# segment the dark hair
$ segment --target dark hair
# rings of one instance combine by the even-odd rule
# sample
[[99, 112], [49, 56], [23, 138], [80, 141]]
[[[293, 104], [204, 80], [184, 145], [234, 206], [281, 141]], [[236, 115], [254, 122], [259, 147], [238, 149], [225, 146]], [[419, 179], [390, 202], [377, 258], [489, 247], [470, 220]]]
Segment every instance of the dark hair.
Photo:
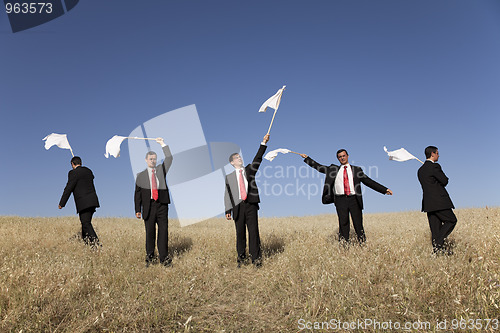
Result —
[[153, 151], [148, 151], [145, 157], [147, 159], [149, 155], [158, 155]]
[[229, 162], [232, 162], [234, 157], [235, 156], [240, 154], [238, 153], [232, 153], [229, 157]]
[[71, 160], [71, 164], [76, 165], [81, 165], [82, 163], [82, 161], [80, 157], [78, 156], [74, 156]]
[[432, 153], [435, 153], [438, 149], [437, 147], [433, 146], [429, 146], [425, 148], [425, 155], [426, 159], [430, 158]]
[[345, 150], [347, 149], [339, 149], [337, 152], [336, 156], [338, 157], [339, 154], [343, 152], [345, 152], [347, 156], [348, 155], [349, 155], [347, 151]]

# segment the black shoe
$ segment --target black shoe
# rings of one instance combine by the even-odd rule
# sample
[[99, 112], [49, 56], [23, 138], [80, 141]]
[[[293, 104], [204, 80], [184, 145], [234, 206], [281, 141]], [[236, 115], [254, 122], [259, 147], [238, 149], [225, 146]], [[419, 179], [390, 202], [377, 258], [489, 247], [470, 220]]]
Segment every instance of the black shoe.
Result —
[[253, 262], [253, 265], [257, 268], [261, 268], [262, 266], [262, 260], [260, 259], [256, 260]]
[[145, 258], [146, 263], [146, 267], [150, 267], [148, 266], [156, 264], [158, 263], [158, 258], [155, 256], [146, 255], [146, 260]]
[[241, 268], [242, 265], [248, 265], [249, 263], [249, 259], [245, 256], [238, 256], [237, 261], [237, 267], [240, 268]]
[[160, 264], [164, 266], [165, 267], [171, 267], [172, 265], [172, 259], [170, 258], [166, 258], [165, 260], [161, 261], [160, 260]]

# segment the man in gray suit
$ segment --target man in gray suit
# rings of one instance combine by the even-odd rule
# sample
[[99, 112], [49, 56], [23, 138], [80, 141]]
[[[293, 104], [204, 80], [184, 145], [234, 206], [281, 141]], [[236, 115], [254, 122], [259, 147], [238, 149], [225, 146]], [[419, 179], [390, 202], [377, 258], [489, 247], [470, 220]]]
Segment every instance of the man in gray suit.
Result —
[[446, 250], [444, 246], [445, 241], [456, 226], [457, 219], [452, 210], [454, 206], [445, 187], [448, 183], [448, 179], [437, 162], [439, 158], [439, 152], [437, 147], [433, 146], [428, 146], [425, 150], [426, 161], [419, 169], [417, 175], [423, 191], [422, 207], [422, 211], [427, 213], [430, 229], [431, 229], [433, 249], [434, 253], [441, 253], [452, 254], [451, 250]]

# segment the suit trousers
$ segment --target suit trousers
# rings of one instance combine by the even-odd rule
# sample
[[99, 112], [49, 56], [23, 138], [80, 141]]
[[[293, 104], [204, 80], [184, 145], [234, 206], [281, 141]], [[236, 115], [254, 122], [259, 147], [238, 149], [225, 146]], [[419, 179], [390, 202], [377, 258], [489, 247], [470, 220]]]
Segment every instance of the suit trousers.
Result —
[[91, 223], [92, 218], [95, 211], [95, 207], [90, 207], [79, 212], [79, 216], [82, 227], [82, 238], [85, 242], [87, 244], [97, 244], [99, 241], [95, 231]]
[[339, 223], [339, 241], [349, 241], [350, 226], [349, 215], [350, 214], [357, 237], [359, 243], [365, 242], [366, 238], [363, 226], [363, 220], [362, 211], [357, 200], [355, 195], [345, 196], [347, 195], [337, 195], [335, 198], [335, 202]]
[[236, 244], [238, 257], [236, 261], [241, 262], [246, 261], [246, 229], [248, 229], [249, 247], [249, 252], [252, 262], [260, 261], [262, 256], [260, 238], [258, 224], [258, 204], [249, 203], [242, 201], [239, 205], [239, 212], [238, 217], [235, 221], [236, 231]]
[[144, 220], [145, 224], [146, 238], [146, 261], [148, 262], [154, 260], [155, 251], [156, 225], [158, 225], [157, 244], [160, 262], [162, 263], [168, 260], [168, 204], [163, 204], [151, 199], [150, 210], [149, 215], [147, 220]]
[[428, 219], [432, 237], [432, 243], [434, 251], [436, 252], [443, 249], [445, 239], [448, 237], [455, 227], [457, 222], [457, 218], [451, 209], [447, 209], [443, 210], [435, 211], [431, 212], [427, 212]]

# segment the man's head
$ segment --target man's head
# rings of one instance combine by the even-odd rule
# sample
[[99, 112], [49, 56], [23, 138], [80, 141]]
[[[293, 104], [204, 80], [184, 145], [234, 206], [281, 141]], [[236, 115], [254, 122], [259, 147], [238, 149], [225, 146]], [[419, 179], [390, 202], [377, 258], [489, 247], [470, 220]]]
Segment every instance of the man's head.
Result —
[[81, 166], [82, 162], [81, 158], [78, 156], [74, 156], [71, 160], [71, 164], [73, 169], [76, 169], [76, 167]]
[[433, 146], [429, 146], [425, 148], [425, 153], [426, 159], [429, 159], [433, 161], [433, 162], [437, 162], [439, 158], [439, 152], [437, 147]]
[[148, 167], [150, 168], [154, 168], [156, 167], [157, 159], [157, 155], [154, 151], [151, 151], [147, 152], [145, 159]]
[[337, 158], [341, 164], [342, 165], [344, 165], [348, 163], [348, 156], [349, 156], [346, 150], [345, 149], [341, 149], [337, 151]]
[[234, 153], [230, 155], [229, 160], [230, 164], [234, 167], [237, 168], [241, 168], [243, 165], [243, 161], [239, 153]]

